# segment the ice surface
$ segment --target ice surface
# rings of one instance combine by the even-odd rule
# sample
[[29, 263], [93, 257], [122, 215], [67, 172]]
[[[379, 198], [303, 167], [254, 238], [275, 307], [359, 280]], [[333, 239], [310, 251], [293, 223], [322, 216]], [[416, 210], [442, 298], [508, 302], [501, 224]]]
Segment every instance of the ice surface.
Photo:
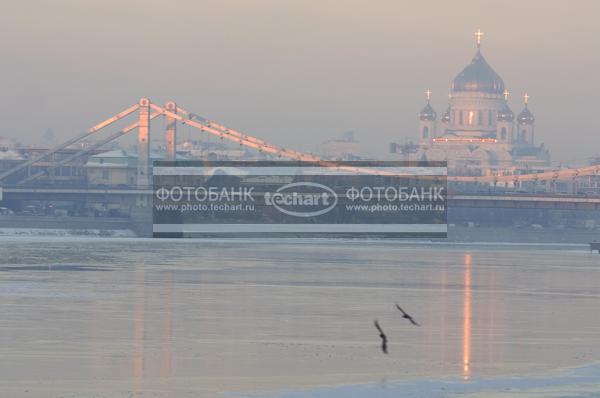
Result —
[[[317, 389], [329, 386], [365, 387], [358, 396], [381, 397], [382, 388], [404, 397], [403, 383], [457, 383], [482, 387], [460, 393], [505, 395], [504, 388], [564, 390], [563, 385], [511, 385], [514, 376], [549, 378], [566, 374], [564, 369], [592, 364], [600, 359], [600, 319], [597, 315], [600, 301], [600, 256], [579, 245], [505, 245], [409, 244], [395, 241], [275, 240], [181, 240], [0, 237], [0, 392], [9, 397], [126, 397], [133, 395], [168, 397], [213, 397], [225, 394], [325, 392], [327, 397], [338, 397], [336, 389]], [[373, 322], [376, 317], [388, 335], [390, 355], [382, 355]], [[415, 328], [399, 317], [393, 302], [398, 302], [423, 325]], [[501, 386], [485, 380], [505, 380]], [[451, 391], [440, 390], [441, 396], [451, 396]]]

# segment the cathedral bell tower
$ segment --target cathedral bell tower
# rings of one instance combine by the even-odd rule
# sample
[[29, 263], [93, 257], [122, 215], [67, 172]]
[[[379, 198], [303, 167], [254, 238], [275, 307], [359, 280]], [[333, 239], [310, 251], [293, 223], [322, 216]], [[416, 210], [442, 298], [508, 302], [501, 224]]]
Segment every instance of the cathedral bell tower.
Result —
[[519, 144], [534, 145], [534, 124], [535, 120], [534, 116], [531, 112], [528, 107], [529, 96], [526, 92], [523, 96], [524, 104], [524, 108], [519, 114], [517, 118], [517, 133], [515, 139], [515, 143]]
[[427, 102], [424, 108], [420, 111], [419, 116], [419, 127], [420, 141], [423, 143], [430, 142], [432, 138], [435, 138], [435, 132], [437, 115], [434, 109], [430, 106], [431, 91], [428, 89], [425, 93]]
[[509, 93], [506, 89], [503, 94], [504, 96], [504, 106], [499, 110], [497, 114], [496, 131], [496, 138], [498, 142], [505, 143], [512, 143], [513, 139], [514, 119], [514, 114], [508, 105], [508, 99]]

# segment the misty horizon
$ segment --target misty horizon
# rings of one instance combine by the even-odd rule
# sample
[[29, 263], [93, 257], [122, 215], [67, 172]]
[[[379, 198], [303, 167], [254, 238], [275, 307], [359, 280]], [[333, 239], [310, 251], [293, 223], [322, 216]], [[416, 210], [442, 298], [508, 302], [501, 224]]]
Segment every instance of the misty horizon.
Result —
[[[512, 94], [508, 101], [515, 114], [522, 110], [522, 92], [530, 93], [530, 107], [536, 118], [536, 144], [543, 143], [551, 152], [553, 163], [582, 164], [598, 152], [600, 122], [596, 117], [594, 95], [600, 88], [600, 80], [595, 76], [600, 60], [595, 41], [600, 29], [595, 23], [600, 6], [591, 1], [550, 5], [542, 1], [494, 3], [461, 1], [453, 3], [403, 5], [387, 1], [365, 4], [358, 2], [326, 2], [290, 5], [273, 1], [247, 2], [179, 2], [168, 6], [158, 2], [80, 2], [60, 0], [49, 4], [38, 2], [9, 3], [1, 17], [3, 33], [0, 46], [6, 57], [2, 76], [4, 121], [0, 136], [17, 139], [24, 144], [41, 144], [46, 130], [51, 128], [59, 141], [68, 139], [146, 96], [161, 105], [170, 99], [194, 112], [270, 142], [300, 150], [317, 151], [322, 142], [353, 130], [365, 156], [386, 157], [389, 142], [418, 141], [417, 115], [425, 103], [424, 90], [432, 89], [431, 104], [439, 115], [446, 109], [451, 80], [470, 62], [476, 51], [473, 33], [479, 27], [485, 32], [481, 51]], [[162, 120], [152, 125], [159, 134], [164, 128]], [[456, 7], [463, 11], [460, 17], [450, 11]]]

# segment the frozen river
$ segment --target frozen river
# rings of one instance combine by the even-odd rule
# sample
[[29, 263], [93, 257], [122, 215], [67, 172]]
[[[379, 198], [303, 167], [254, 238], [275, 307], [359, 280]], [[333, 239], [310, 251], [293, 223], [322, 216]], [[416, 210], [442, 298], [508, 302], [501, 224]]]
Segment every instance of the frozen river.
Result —
[[[172, 240], [41, 238], [0, 238], [0, 397], [200, 397], [241, 396], [302, 397], [465, 396], [509, 396], [590, 397], [600, 389], [600, 369], [593, 365], [600, 361], [600, 255], [588, 253], [586, 246], [418, 244], [377, 241], [237, 240]], [[389, 337], [389, 355], [382, 354], [373, 321], [376, 317]], [[423, 325], [416, 328], [401, 318], [393, 303], [398, 302]]]

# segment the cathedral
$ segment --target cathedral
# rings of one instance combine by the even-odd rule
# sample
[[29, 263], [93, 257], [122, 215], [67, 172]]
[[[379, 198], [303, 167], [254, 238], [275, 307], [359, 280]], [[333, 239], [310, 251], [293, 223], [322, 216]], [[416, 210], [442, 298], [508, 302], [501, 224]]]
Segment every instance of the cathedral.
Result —
[[426, 104], [419, 114], [418, 126], [419, 142], [411, 152], [416, 152], [416, 160], [446, 160], [448, 164], [449, 174], [473, 176], [496, 174], [524, 174], [547, 169], [550, 164], [549, 151], [542, 145], [535, 145], [535, 118], [528, 105], [529, 96], [525, 93], [523, 109], [516, 117], [508, 104], [508, 92], [502, 79], [487, 62], [481, 52], [481, 39], [483, 34], [479, 29], [476, 35], [477, 51], [471, 62], [456, 76], [451, 85], [448, 107], [439, 119], [437, 113], [430, 104], [431, 90], [426, 91]]

